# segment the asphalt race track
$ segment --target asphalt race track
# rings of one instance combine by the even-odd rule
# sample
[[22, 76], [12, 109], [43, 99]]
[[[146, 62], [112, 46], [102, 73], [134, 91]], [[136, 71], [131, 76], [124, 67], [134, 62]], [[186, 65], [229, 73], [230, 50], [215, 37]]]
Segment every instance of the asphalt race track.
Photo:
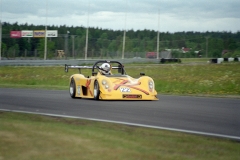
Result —
[[240, 99], [228, 98], [212, 98], [200, 97], [180, 96], [158, 95], [159, 101], [98, 101], [86, 99], [74, 99], [70, 98], [68, 91], [29, 89], [20, 89], [0, 88], [0, 111], [16, 111], [51, 115], [76, 117], [104, 121], [149, 127], [196, 133], [203, 133], [207, 135], [215, 135], [240, 140]]

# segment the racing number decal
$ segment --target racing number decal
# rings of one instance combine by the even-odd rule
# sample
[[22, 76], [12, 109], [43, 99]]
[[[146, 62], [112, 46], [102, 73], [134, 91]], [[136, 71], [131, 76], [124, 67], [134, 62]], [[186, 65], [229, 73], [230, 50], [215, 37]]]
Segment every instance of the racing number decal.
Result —
[[123, 92], [131, 92], [130, 88], [120, 88], [120, 91]]
[[[140, 89], [142, 88], [134, 87], [134, 85], [129, 84], [131, 85], [127, 85], [128, 81], [129, 80], [123, 80], [120, 84], [116, 84], [114, 87], [114, 90], [116, 90], [121, 86], [131, 87], [129, 88], [128, 87], [129, 91], [130, 91], [130, 88], [131, 88], [138, 90], [146, 94], [146, 95], [150, 95], [149, 94], [147, 91]], [[123, 92], [124, 92], [128, 91], [128, 90], [124, 90], [128, 88], [123, 88], [122, 90], [120, 87], [120, 91]], [[140, 83], [139, 81], [138, 86]]]

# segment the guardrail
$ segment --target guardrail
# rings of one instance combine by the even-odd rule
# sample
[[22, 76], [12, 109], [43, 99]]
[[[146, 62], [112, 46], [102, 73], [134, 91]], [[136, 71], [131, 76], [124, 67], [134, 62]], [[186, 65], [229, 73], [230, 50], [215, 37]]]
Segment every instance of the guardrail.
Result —
[[236, 58], [216, 58], [210, 59], [210, 62], [213, 63], [219, 63], [217, 64], [224, 62], [231, 62], [235, 61], [236, 62], [240, 62], [240, 57]]
[[181, 63], [181, 59], [177, 58], [162, 58], [161, 60], [160, 58], [160, 63]]
[[[0, 66], [53, 66], [69, 64], [74, 65], [92, 64], [99, 60], [104, 60], [102, 59], [91, 59], [87, 60], [81, 59], [71, 59], [69, 60], [0, 60]], [[159, 59], [149, 59], [141, 58], [137, 59], [131, 58], [133, 59], [108, 59], [111, 60], [115, 60], [120, 62], [124, 64], [125, 63], [159, 63]]]

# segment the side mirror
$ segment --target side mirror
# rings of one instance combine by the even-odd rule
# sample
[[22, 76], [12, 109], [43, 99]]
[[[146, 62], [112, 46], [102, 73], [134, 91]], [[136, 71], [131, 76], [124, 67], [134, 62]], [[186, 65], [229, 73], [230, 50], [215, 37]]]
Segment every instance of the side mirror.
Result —
[[118, 73], [122, 73], [122, 69], [120, 67], [118, 70]]
[[123, 74], [124, 73], [123, 68], [125, 66], [118, 65], [118, 73]]
[[142, 73], [141, 71], [140, 76], [145, 76], [145, 73]]

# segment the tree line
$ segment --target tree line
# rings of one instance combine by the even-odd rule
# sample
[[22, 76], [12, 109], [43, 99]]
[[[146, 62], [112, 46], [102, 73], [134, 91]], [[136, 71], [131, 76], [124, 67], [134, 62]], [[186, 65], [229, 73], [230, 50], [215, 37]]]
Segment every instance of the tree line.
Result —
[[[233, 33], [229, 31], [213, 31], [201, 32], [187, 31], [171, 33], [169, 32], [159, 32], [159, 43], [157, 43], [158, 39], [158, 35], [157, 31], [151, 30], [136, 30], [131, 29], [126, 31], [125, 44], [124, 51], [128, 57], [140, 57], [145, 58], [146, 52], [156, 52], [159, 44], [159, 52], [168, 49], [173, 49], [172, 54], [179, 57], [197, 57], [196, 53], [201, 55], [203, 57], [235, 57], [240, 56], [240, 31]], [[10, 31], [33, 30], [46, 30], [44, 25], [23, 24], [2, 22], [2, 55], [8, 58], [11, 57], [36, 57], [43, 58], [44, 50], [44, 38], [10, 38]], [[69, 26], [63, 25], [57, 26], [53, 25], [46, 28], [49, 30], [58, 30], [58, 37], [54, 38], [48, 38], [47, 44], [48, 58], [52, 58], [56, 57], [56, 50], [64, 50], [67, 57], [84, 57], [86, 42], [86, 28], [83, 26]], [[120, 57], [123, 47], [123, 30], [116, 30], [88, 27], [88, 56], [93, 57]], [[181, 51], [182, 47], [190, 49], [188, 53], [183, 54]]]

